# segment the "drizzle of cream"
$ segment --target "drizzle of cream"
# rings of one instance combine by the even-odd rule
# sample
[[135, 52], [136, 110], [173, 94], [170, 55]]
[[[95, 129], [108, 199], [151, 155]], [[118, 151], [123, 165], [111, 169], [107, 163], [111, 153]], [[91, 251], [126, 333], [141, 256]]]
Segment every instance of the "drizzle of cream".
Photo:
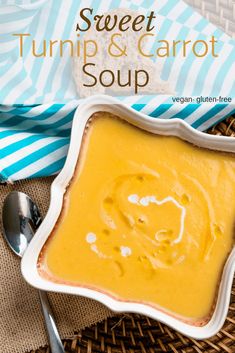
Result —
[[154, 195], [146, 196], [140, 198], [137, 194], [133, 194], [128, 196], [128, 201], [132, 203], [146, 207], [151, 203], [153, 203], [157, 205], [161, 205], [167, 203], [167, 202], [171, 202], [177, 207], [181, 210], [180, 230], [178, 235], [177, 238], [172, 241], [172, 243], [176, 244], [180, 242], [182, 239], [184, 231], [184, 225], [186, 213], [186, 211], [185, 207], [181, 206], [173, 197], [169, 196], [165, 198], [162, 200], [157, 200], [155, 196]]
[[111, 258], [111, 257], [106, 255], [100, 251], [99, 252], [98, 248], [96, 244], [91, 244], [90, 249], [94, 252], [101, 258], [105, 259], [107, 258]]
[[127, 257], [131, 255], [132, 253], [132, 252], [131, 248], [130, 248], [126, 246], [121, 246], [120, 248], [121, 254], [123, 257]]
[[137, 194], [133, 194], [128, 196], [128, 201], [133, 204], [138, 204], [139, 200], [139, 196]]
[[94, 252], [101, 258], [111, 258], [111, 257], [106, 255], [100, 251], [99, 250], [96, 244], [95, 245], [97, 238], [97, 237], [95, 233], [91, 232], [89, 232], [88, 234], [87, 232], [86, 239], [87, 243], [90, 244], [90, 249]]
[[98, 252], [99, 254], [98, 249], [96, 244], [92, 244], [90, 248], [91, 248], [91, 250], [98, 254]]
[[88, 234], [87, 232], [86, 239], [87, 243], [92, 244], [96, 242], [97, 238], [95, 233], [89, 232]]

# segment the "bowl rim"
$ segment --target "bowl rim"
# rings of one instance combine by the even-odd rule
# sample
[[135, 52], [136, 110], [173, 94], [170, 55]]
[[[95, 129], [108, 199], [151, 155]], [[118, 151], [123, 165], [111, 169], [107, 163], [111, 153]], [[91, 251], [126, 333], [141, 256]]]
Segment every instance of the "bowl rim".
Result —
[[183, 120], [178, 118], [170, 120], [156, 119], [145, 115], [125, 105], [116, 99], [110, 96], [98, 95], [86, 99], [76, 110], [73, 121], [71, 133], [71, 138], [67, 158], [64, 166], [51, 185], [51, 197], [48, 211], [42, 223], [26, 251], [21, 262], [21, 269], [24, 279], [32, 286], [41, 290], [71, 294], [82, 296], [97, 300], [114, 311], [119, 312], [129, 312], [143, 314], [166, 324], [184, 335], [197, 339], [205, 339], [214, 335], [220, 330], [224, 323], [228, 312], [231, 291], [235, 269], [235, 246], [228, 257], [224, 267], [220, 283], [216, 304], [212, 316], [206, 325], [202, 326], [194, 326], [179, 319], [174, 317], [167, 313], [146, 304], [132, 302], [115, 299], [108, 294], [93, 289], [65, 284], [56, 283], [42, 277], [37, 270], [38, 257], [43, 246], [48, 237], [51, 233], [57, 221], [63, 206], [63, 200], [64, 194], [73, 176], [80, 150], [84, 130], [89, 119], [93, 113], [100, 111], [104, 111], [112, 113], [119, 116], [130, 123], [148, 131], [162, 135], [175, 136], [192, 143], [198, 146], [215, 150], [235, 153], [235, 141], [232, 137], [223, 136], [209, 135], [194, 129]]

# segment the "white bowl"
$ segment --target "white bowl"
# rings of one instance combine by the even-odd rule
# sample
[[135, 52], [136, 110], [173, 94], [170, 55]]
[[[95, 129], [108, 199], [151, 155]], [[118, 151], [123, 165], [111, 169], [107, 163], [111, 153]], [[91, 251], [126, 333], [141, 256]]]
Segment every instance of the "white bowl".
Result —
[[127, 107], [115, 99], [107, 96], [94, 96], [84, 101], [84, 103], [78, 107], [74, 117], [71, 136], [71, 141], [66, 162], [62, 170], [53, 182], [51, 188], [51, 200], [48, 212], [43, 222], [29, 246], [22, 260], [22, 273], [27, 282], [33, 286], [48, 291], [59, 292], [84, 296], [97, 300], [115, 311], [122, 312], [131, 312], [140, 313], [146, 315], [162, 322], [182, 333], [188, 336], [198, 339], [204, 339], [215, 335], [221, 328], [226, 318], [229, 305], [231, 290], [235, 268], [235, 246], [228, 258], [224, 267], [215, 309], [210, 320], [206, 325], [199, 327], [188, 324], [161, 311], [145, 304], [119, 301], [106, 294], [91, 289], [55, 283], [40, 276], [37, 270], [37, 265], [38, 257], [43, 246], [51, 232], [60, 214], [63, 204], [63, 195], [73, 175], [79, 154], [84, 129], [88, 120], [93, 113], [100, 111], [106, 111], [117, 115], [134, 125], [151, 132], [163, 135], [172, 135], [177, 136], [194, 144], [205, 148], [235, 153], [235, 139], [228, 137], [224, 137], [211, 135], [200, 132], [192, 128], [182, 120], [178, 119], [169, 120], [155, 119], [147, 116]]

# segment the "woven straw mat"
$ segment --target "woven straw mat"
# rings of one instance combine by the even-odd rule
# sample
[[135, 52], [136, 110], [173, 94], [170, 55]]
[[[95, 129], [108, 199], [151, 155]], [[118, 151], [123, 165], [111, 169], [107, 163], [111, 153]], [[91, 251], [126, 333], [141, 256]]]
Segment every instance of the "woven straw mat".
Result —
[[232, 37], [235, 38], [235, 0], [183, 0], [187, 3], [193, 7], [211, 22]]

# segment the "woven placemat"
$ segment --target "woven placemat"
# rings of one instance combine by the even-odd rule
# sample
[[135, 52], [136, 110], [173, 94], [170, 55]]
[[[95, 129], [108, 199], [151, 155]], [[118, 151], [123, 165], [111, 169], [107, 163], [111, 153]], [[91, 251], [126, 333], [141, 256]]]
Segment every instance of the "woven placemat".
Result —
[[233, 38], [235, 38], [235, 0], [183, 0], [188, 4], [195, 8], [200, 13], [205, 17], [212, 23], [221, 29]]
[[[235, 281], [234, 281], [229, 310], [225, 324], [219, 333], [215, 336], [207, 340], [199, 341], [192, 339], [186, 337], [165, 325], [141, 315], [129, 314], [118, 315], [107, 319], [102, 322], [80, 331], [74, 333], [72, 337], [63, 341], [64, 346], [67, 353], [146, 353], [170, 352], [177, 353], [200, 353], [204, 352], [209, 353], [224, 352], [231, 353], [235, 353]], [[230, 117], [209, 130], [208, 133], [218, 135], [235, 136], [235, 117]], [[47, 347], [30, 352], [33, 353], [49, 353], [50, 349]]]

